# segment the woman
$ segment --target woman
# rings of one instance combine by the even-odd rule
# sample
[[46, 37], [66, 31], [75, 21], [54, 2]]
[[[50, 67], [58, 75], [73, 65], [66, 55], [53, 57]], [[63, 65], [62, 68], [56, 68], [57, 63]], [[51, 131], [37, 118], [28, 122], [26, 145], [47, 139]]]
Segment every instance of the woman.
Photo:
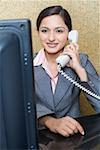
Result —
[[[100, 93], [99, 85], [100, 79], [91, 63], [88, 59], [88, 57], [84, 54], [79, 54], [79, 48], [78, 44], [74, 43], [68, 44], [66, 47], [66, 43], [68, 43], [68, 34], [72, 29], [72, 24], [70, 16], [68, 12], [60, 6], [52, 6], [42, 10], [37, 19], [37, 30], [43, 47], [36, 56], [34, 60], [35, 83], [37, 112], [38, 121], [39, 125], [42, 125], [50, 129], [53, 133], [58, 133], [64, 136], [68, 136], [73, 134], [79, 132], [83, 135], [84, 135], [84, 131], [83, 127], [73, 118], [81, 116], [80, 115], [80, 107], [79, 103], [80, 89], [67, 80], [59, 73], [58, 74], [56, 59], [59, 55], [67, 54], [71, 58], [68, 64], [63, 68], [64, 72], [74, 79], [75, 80], [86, 86], [90, 88], [94, 91], [99, 95]], [[96, 112], [100, 112], [100, 100], [97, 99], [87, 94], [86, 95], [90, 103], [94, 108]]]

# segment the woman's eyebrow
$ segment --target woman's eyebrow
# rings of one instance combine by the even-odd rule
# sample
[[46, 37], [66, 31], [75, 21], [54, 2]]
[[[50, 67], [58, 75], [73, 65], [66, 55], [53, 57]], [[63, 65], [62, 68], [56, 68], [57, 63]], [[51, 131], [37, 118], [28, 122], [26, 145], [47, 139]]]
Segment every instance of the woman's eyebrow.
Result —
[[59, 27], [54, 28], [57, 29], [65, 29], [66, 31], [67, 27], [63, 27], [61, 26]]
[[[57, 26], [59, 27], [55, 27], [55, 29], [67, 29], [67, 27]], [[44, 28], [47, 29], [51, 29], [49, 27], [43, 26], [41, 27], [40, 28], [40, 29]]]
[[45, 28], [45, 29], [49, 29], [49, 28], [45, 26], [41, 26], [43, 27], [40, 27], [40, 29]]

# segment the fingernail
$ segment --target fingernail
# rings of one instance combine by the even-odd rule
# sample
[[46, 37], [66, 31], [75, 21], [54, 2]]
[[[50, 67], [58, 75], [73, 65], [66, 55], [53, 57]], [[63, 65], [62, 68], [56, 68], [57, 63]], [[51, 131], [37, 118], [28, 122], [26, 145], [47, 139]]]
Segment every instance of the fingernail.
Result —
[[83, 131], [80, 133], [83, 135], [86, 133]]

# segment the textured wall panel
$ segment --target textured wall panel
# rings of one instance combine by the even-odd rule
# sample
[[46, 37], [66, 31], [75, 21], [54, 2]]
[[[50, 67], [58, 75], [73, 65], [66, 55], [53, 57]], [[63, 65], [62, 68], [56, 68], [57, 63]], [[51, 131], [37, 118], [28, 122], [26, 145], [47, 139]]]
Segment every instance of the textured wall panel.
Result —
[[83, 52], [87, 53], [92, 61], [98, 72], [100, 72], [100, 4], [99, 0], [0, 0], [0, 19], [23, 18], [29, 18], [32, 22], [32, 30], [33, 44], [33, 48], [36, 52], [37, 51], [39, 50], [41, 46], [38, 41], [39, 40], [38, 37], [35, 25], [36, 19], [38, 15], [39, 12], [44, 8], [51, 5], [61, 5], [70, 12], [73, 22], [73, 28], [78, 30], [79, 32], [79, 39], [80, 51]]

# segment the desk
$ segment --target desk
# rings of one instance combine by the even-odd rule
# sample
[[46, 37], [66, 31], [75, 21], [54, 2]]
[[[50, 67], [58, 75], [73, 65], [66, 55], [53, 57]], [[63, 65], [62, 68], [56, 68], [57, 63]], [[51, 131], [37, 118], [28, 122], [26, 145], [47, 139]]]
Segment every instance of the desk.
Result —
[[85, 135], [83, 136], [79, 133], [71, 136], [69, 137], [64, 137], [60, 135], [56, 134], [55, 134], [51, 132], [47, 129], [46, 129], [39, 131], [39, 142], [40, 150], [100, 150], [100, 112], [99, 114], [87, 116], [82, 117], [78, 118], [75, 119], [81, 123], [84, 128], [85, 132]]

